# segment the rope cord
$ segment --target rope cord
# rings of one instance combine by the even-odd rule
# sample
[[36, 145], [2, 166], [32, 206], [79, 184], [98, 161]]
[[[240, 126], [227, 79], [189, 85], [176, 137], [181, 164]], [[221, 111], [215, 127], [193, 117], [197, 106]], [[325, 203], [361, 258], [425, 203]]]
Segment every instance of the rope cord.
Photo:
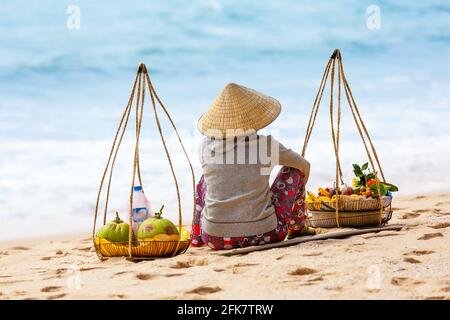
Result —
[[[103, 219], [103, 224], [106, 224], [107, 208], [108, 210], [109, 199], [111, 186], [113, 173], [113, 169], [115, 165], [117, 155], [124, 136], [126, 127], [128, 123], [132, 108], [132, 100], [131, 99], [131, 103], [129, 107], [128, 106], [128, 111], [126, 117], [123, 130], [122, 130], [113, 158], [110, 171], [107, 189]], [[140, 79], [140, 74], [139, 77]]]
[[[192, 180], [192, 185], [193, 195], [192, 200], [194, 204], [193, 207], [193, 216], [195, 213], [195, 182], [196, 184], [194, 170], [192, 164], [185, 147], [178, 132], [178, 130], [168, 110], [165, 106], [162, 101], [157, 94], [154, 88], [149, 76], [147, 74], [147, 77], [149, 88], [151, 87], [151, 91], [162, 109], [166, 115], [176, 135], [190, 168]], [[179, 222], [179, 229], [181, 232], [182, 222], [182, 218], [180, 215]], [[177, 250], [175, 252], [178, 250], [178, 246], [181, 240], [180, 240], [177, 246]]]
[[[130, 204], [129, 208], [130, 212], [129, 217], [129, 230], [128, 245], [129, 257], [132, 258], [132, 240], [133, 236], [132, 223], [132, 215], [133, 199], [135, 180], [137, 169], [139, 162], [139, 153], [140, 131], [140, 119], [142, 119], [143, 112], [143, 108], [139, 109], [139, 98], [141, 94], [141, 82], [139, 82], [138, 90], [137, 94], [136, 113], [136, 138], [134, 155], [133, 168], [130, 195]], [[142, 68], [139, 68], [140, 76], [140, 81], [141, 79]], [[143, 84], [145, 85], [145, 79]]]
[[[368, 158], [372, 168], [373, 173], [375, 177], [376, 184], [379, 197], [378, 197], [380, 205], [380, 214], [379, 223], [382, 224], [383, 214], [383, 207], [381, 199], [380, 184], [375, 166], [364, 136], [362, 129], [361, 131], [361, 126], [365, 127], [364, 122], [360, 116], [357, 118], [355, 110], [359, 110], [353, 98], [350, 98], [351, 94], [350, 87], [346, 79], [343, 67], [343, 64], [341, 60], [340, 66], [340, 70], [344, 84], [344, 87], [348, 103], [350, 109], [357, 128], [364, 145]], [[379, 161], [377, 160], [378, 167], [381, 173], [381, 167]], [[370, 137], [368, 137], [368, 140], [370, 140]], [[370, 142], [372, 146], [374, 145]], [[383, 178], [384, 181], [384, 175]]]
[[[95, 245], [95, 233], [98, 214], [99, 204], [102, 188], [103, 190], [104, 181], [111, 163], [111, 160], [114, 154], [114, 158], [111, 167], [111, 172], [113, 167], [116, 155], [124, 134], [128, 119], [131, 109], [132, 103], [137, 82], [139, 77], [139, 73], [137, 73], [136, 76], [128, 103], [122, 116], [117, 130], [114, 139], [107, 162], [107, 164], [104, 170], [101, 180], [96, 200], [96, 204], [95, 208], [93, 228], [92, 235], [94, 243]], [[116, 147], [117, 138], [119, 137], [119, 133], [121, 129], [123, 124], [124, 124], [123, 130], [120, 136], [119, 143], [116, 152], [114, 153]], [[107, 207], [109, 196], [107, 193], [107, 197], [105, 203], [105, 207]], [[104, 217], [104, 219], [103, 224], [107, 223], [106, 222]], [[110, 175], [110, 180], [111, 178], [112, 172]]]
[[324, 90], [328, 76], [329, 71], [331, 63], [331, 59], [330, 59], [324, 70], [324, 72], [319, 88], [319, 90], [316, 96], [310, 116], [305, 136], [304, 143], [302, 151], [302, 155], [304, 158], [306, 150], [306, 149], [314, 126], [318, 111]]

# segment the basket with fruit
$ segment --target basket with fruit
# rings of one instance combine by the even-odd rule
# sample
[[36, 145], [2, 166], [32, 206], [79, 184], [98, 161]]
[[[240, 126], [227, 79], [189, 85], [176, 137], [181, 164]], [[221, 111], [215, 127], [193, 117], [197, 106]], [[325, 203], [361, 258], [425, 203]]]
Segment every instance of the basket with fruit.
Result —
[[[138, 69], [130, 98], [120, 121], [101, 180], [96, 202], [92, 235], [95, 251], [100, 259], [107, 257], [126, 256], [132, 260], [152, 259], [156, 257], [166, 257], [184, 253], [190, 245], [189, 232], [182, 227], [181, 197], [177, 178], [172, 163], [171, 157], [164, 138], [158, 114], [160, 108], [166, 116], [176, 135], [191, 170], [193, 194], [195, 187], [195, 179], [192, 165], [175, 125], [168, 111], [158, 96], [151, 82], [146, 66], [142, 63]], [[164, 206], [153, 217], [149, 216], [141, 217], [145, 221], [132, 220], [140, 217], [136, 210], [140, 209], [139, 213], [146, 208], [134, 208], [133, 204], [136, 175], [139, 180], [139, 186], [138, 190], [142, 190], [142, 181], [139, 157], [139, 145], [143, 114], [146, 86], [150, 95], [154, 117], [175, 185], [178, 203], [178, 227], [169, 220], [162, 217], [162, 210]], [[135, 114], [136, 138], [134, 149], [134, 158], [131, 185], [129, 222], [122, 221], [117, 212], [115, 219], [106, 224], [111, 183], [113, 175], [113, 171], [119, 149], [128, 124], [130, 116]], [[103, 226], [96, 232], [97, 219], [100, 209], [100, 200], [105, 189], [106, 193], [103, 214]], [[135, 96], [137, 88], [137, 102], [133, 103]], [[193, 201], [193, 208], [195, 211], [195, 201]]]
[[[352, 187], [344, 184], [339, 188], [330, 187], [318, 189], [318, 194], [316, 195], [309, 191], [306, 200], [307, 208], [312, 211], [335, 211], [337, 206], [343, 211], [363, 211], [380, 210], [380, 206], [385, 209], [390, 206], [392, 199], [392, 192], [398, 191], [397, 187], [391, 184], [375, 180], [375, 175], [368, 170], [368, 163], [361, 165], [353, 164], [355, 177], [352, 181]], [[380, 195], [378, 192], [378, 183], [380, 190]]]
[[338, 225], [352, 227], [364, 225], [366, 226], [379, 224], [380, 210], [383, 210], [382, 215], [382, 222], [387, 222], [391, 217], [391, 211], [386, 209], [391, 206], [392, 198], [392, 192], [398, 191], [397, 187], [389, 183], [378, 181], [373, 173], [368, 170], [368, 162], [360, 166], [353, 163], [353, 170], [355, 177], [352, 181], [352, 187], [344, 184], [339, 188], [330, 187], [318, 189], [318, 196], [309, 191], [305, 202], [311, 216], [310, 221], [313, 226], [332, 227], [336, 226], [336, 209], [340, 210], [339, 217], [341, 220]]
[[[329, 108], [331, 135], [336, 163], [335, 170], [335, 187], [319, 188], [317, 195], [309, 191], [306, 200], [308, 212], [308, 219], [311, 225], [319, 227], [338, 227], [342, 226], [357, 227], [380, 225], [386, 223], [392, 216], [391, 206], [392, 198], [392, 192], [398, 191], [397, 187], [386, 182], [376, 150], [352, 93], [344, 71], [341, 53], [339, 49], [335, 49], [326, 66], [323, 75], [311, 112], [302, 151], [304, 157], [312, 133], [321, 102], [328, 80], [330, 80]], [[339, 153], [340, 149], [341, 109], [341, 97], [342, 87], [345, 94], [349, 109], [364, 146], [369, 161], [361, 166], [354, 164], [353, 169], [355, 177], [350, 185], [344, 184]], [[337, 82], [337, 95], [334, 94], [334, 86]], [[340, 187], [339, 182], [343, 183]]]
[[[132, 255], [136, 257], [143, 257], [150, 256], [154, 257], [169, 256], [175, 252], [179, 253], [183, 252], [188, 248], [190, 235], [188, 230], [183, 227], [179, 229], [169, 220], [162, 217], [162, 211], [164, 206], [154, 216], [147, 219], [139, 226], [137, 234], [132, 231], [132, 240], [131, 247]], [[118, 213], [116, 213], [116, 218], [98, 230], [95, 240], [95, 248], [105, 257], [124, 256], [128, 255], [129, 245], [128, 239], [130, 230], [129, 224], [121, 220]]]

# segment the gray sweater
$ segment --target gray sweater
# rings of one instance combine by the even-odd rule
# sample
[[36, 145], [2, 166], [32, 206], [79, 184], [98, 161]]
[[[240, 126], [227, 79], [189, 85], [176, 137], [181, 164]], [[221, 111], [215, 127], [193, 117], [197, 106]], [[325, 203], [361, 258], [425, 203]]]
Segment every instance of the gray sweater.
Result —
[[239, 138], [232, 140], [216, 140], [208, 138], [203, 138], [200, 150], [200, 159], [207, 188], [204, 213], [202, 223], [202, 227], [208, 235], [223, 237], [233, 237], [257, 235], [276, 229], [277, 221], [274, 208], [271, 202], [271, 195], [269, 185], [269, 177], [271, 171], [276, 164], [300, 169], [308, 180], [310, 165], [304, 158], [290, 149], [286, 148], [271, 136], [253, 134], [246, 138]]

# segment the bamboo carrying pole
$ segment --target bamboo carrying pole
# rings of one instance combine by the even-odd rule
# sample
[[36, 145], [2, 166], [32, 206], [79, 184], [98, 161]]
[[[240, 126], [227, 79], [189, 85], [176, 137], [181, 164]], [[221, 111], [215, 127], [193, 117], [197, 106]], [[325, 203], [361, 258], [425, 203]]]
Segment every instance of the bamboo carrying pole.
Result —
[[[178, 181], [174, 170], [172, 161], [162, 129], [157, 109], [161, 109], [167, 118], [175, 134], [184, 154], [189, 166], [192, 179], [192, 187], [193, 193], [192, 197], [194, 213], [195, 211], [195, 177], [192, 164], [173, 120], [168, 110], [159, 97], [152, 83], [147, 69], [145, 64], [140, 64], [138, 69], [129, 100], [121, 119], [109, 154], [108, 160], [101, 179], [96, 201], [92, 234], [92, 238], [98, 257], [103, 260], [103, 256], [99, 253], [95, 244], [96, 232], [96, 226], [100, 205], [100, 200], [105, 182], [105, 180], [108, 176], [108, 181], [106, 185], [106, 196], [103, 213], [102, 225], [105, 225], [108, 208], [111, 184], [115, 162], [124, 135], [129, 121], [135, 95], [137, 89], [135, 108], [135, 135], [134, 158], [129, 200], [129, 207], [132, 208], [133, 192], [136, 174], [140, 185], [142, 188], [142, 182], [140, 166], [139, 148], [144, 109], [144, 103], [146, 92], [146, 86], [148, 86], [148, 92], [150, 96], [154, 117], [160, 137], [170, 169], [176, 191], [178, 207], [178, 226], [181, 231], [182, 219], [181, 198]], [[130, 213], [129, 220], [128, 259], [135, 259], [132, 254], [132, 245], [133, 239], [131, 226], [132, 222]], [[180, 237], [173, 255], [177, 254], [181, 241]], [[140, 256], [139, 260], [144, 259]]]
[[[370, 136], [361, 115], [352, 93], [344, 71], [341, 53], [339, 49], [335, 49], [330, 57], [323, 74], [319, 89], [314, 101], [305, 136], [302, 151], [302, 156], [304, 156], [313, 130], [322, 97], [331, 71], [330, 82], [330, 106], [329, 110], [330, 116], [331, 133], [334, 150], [336, 166], [335, 179], [336, 188], [339, 188], [339, 181], [343, 182], [341, 165], [339, 153], [340, 141], [341, 107], [341, 86], [343, 85], [349, 108], [362, 141], [370, 163], [375, 179], [379, 196], [380, 194], [380, 181], [377, 176], [379, 172], [383, 181], [386, 182], [382, 168], [376, 151]], [[334, 115], [335, 111], [334, 100], [334, 86], [336, 66], [337, 61], [337, 69], [338, 95], [337, 100], [338, 104], [337, 109], [337, 125], [335, 124]], [[381, 196], [378, 197], [380, 206], [379, 215], [379, 225], [383, 224], [383, 205], [381, 200]], [[335, 216], [337, 227], [339, 227], [339, 201], [336, 201]]]
[[312, 236], [307, 236], [293, 239], [259, 246], [249, 247], [237, 249], [220, 254], [220, 255], [225, 256], [230, 256], [246, 254], [253, 252], [266, 250], [297, 245], [303, 243], [314, 241], [330, 239], [341, 239], [357, 235], [365, 234], [370, 233], [377, 233], [383, 231], [400, 231], [404, 225], [396, 224], [392, 225], [372, 228], [352, 230], [348, 231], [321, 234]]

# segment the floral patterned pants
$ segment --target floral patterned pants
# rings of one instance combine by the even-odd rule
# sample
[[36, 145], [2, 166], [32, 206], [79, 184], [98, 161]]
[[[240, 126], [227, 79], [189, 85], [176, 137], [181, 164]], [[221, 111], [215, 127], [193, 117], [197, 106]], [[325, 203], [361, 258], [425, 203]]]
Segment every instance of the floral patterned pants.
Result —
[[277, 227], [273, 230], [263, 234], [238, 237], [218, 237], [209, 235], [201, 229], [201, 225], [203, 210], [205, 206], [206, 185], [203, 175], [197, 185], [195, 197], [196, 203], [196, 208], [193, 220], [191, 234], [192, 246], [199, 247], [206, 244], [213, 249], [217, 250], [237, 248], [276, 242], [284, 240], [288, 232], [296, 233], [302, 231], [305, 226], [306, 215], [305, 196], [305, 191], [304, 174], [297, 169], [286, 167], [282, 167], [279, 172], [271, 187], [272, 201], [277, 217]]

